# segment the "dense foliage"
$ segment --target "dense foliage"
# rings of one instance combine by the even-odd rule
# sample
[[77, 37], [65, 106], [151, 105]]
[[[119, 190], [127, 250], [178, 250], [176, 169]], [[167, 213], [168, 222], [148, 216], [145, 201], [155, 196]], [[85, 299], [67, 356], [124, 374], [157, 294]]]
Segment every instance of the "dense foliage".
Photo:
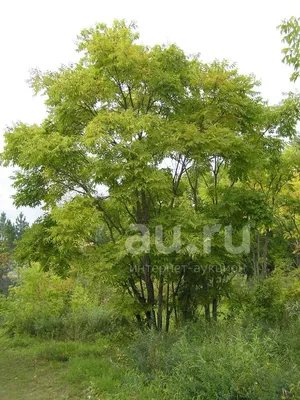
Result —
[[[35, 92], [45, 96], [48, 117], [39, 125], [16, 124], [5, 133], [6, 144], [2, 157], [3, 164], [19, 167], [14, 176], [16, 206], [43, 206], [44, 214], [29, 228], [21, 214], [14, 225], [2, 214], [0, 221], [1, 242], [13, 255], [13, 267], [19, 271], [9, 295], [1, 298], [0, 316], [7, 333], [18, 340], [20, 334], [51, 340], [51, 346], [38, 351], [36, 357], [68, 362], [69, 379], [82, 382], [90, 398], [197, 399], [297, 399], [300, 395], [300, 353], [296, 338], [299, 333], [300, 291], [299, 277], [300, 257], [300, 138], [297, 127], [300, 116], [300, 96], [289, 92], [278, 105], [270, 105], [260, 95], [255, 77], [240, 74], [236, 66], [225, 61], [203, 62], [198, 55], [188, 56], [175, 44], [151, 47], [141, 44], [135, 25], [116, 20], [111, 27], [101, 24], [81, 32], [77, 45], [82, 57], [78, 63], [65, 66], [54, 72], [33, 71], [31, 85]], [[279, 26], [286, 46], [283, 61], [294, 67], [293, 81], [299, 76], [300, 21], [294, 17]]]

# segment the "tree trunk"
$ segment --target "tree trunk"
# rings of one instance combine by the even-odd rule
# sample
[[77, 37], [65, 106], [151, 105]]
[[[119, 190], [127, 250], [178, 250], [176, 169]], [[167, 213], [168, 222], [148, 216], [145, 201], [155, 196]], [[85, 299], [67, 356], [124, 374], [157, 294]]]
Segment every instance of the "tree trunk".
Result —
[[169, 331], [170, 317], [171, 314], [169, 308], [169, 298], [170, 286], [168, 282], [167, 286], [166, 301], [166, 320], [165, 329], [167, 333]]
[[155, 300], [154, 287], [153, 282], [151, 278], [150, 266], [148, 262], [149, 258], [147, 254], [144, 258], [144, 267], [145, 279], [145, 283], [147, 290], [147, 305], [149, 306], [149, 310], [147, 310], [146, 315], [148, 323], [148, 325], [151, 329], [151, 327], [157, 328], [155, 310], [154, 311]]
[[163, 322], [163, 277], [161, 273], [159, 280], [158, 297], [158, 302], [157, 321], [157, 326], [159, 330], [162, 330]]
[[[154, 285], [151, 276], [151, 266], [149, 254], [145, 254], [143, 260], [144, 276], [145, 284], [147, 292], [147, 308], [146, 315], [147, 321], [149, 328], [157, 328], [156, 316], [154, 308], [155, 304], [155, 298]], [[137, 221], [139, 224], [143, 224], [147, 226], [149, 219], [148, 205], [147, 202], [146, 193], [143, 189], [141, 192], [141, 203], [139, 198], [137, 201]], [[137, 190], [137, 197], [139, 194]]]
[[213, 298], [212, 307], [212, 315], [214, 320], [217, 321], [217, 298]]
[[265, 277], [267, 274], [267, 263], [268, 247], [270, 234], [270, 230], [268, 228], [266, 231], [264, 243], [263, 254], [262, 271], [262, 275]]
[[257, 278], [260, 274], [260, 234], [258, 230], [257, 235], [257, 252], [256, 269], [256, 276]]
[[174, 310], [175, 322], [177, 325], [178, 321], [178, 316], [176, 302], [176, 295], [173, 281], [172, 284], [172, 291], [173, 307], [172, 307]]
[[210, 320], [210, 307], [209, 303], [204, 306], [205, 312], [205, 317], [207, 322], [211, 321]]
[[140, 314], [136, 314], [136, 317], [137, 323], [140, 329], [144, 328], [143, 327], [143, 324], [142, 319]]

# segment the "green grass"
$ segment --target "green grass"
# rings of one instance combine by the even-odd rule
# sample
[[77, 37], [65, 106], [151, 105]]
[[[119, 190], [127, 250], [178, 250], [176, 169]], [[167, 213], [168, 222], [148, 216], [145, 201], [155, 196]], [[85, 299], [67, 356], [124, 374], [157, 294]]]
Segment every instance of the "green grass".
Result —
[[4, 330], [0, 330], [0, 374], [1, 378], [0, 393], [0, 400], [21, 400], [34, 399], [38, 400], [81, 399], [109, 399], [118, 394], [120, 384], [126, 373], [126, 367], [117, 344], [112, 345], [106, 338], [99, 339], [93, 343], [70, 341], [50, 341], [22, 336], [9, 338]]
[[29, 350], [11, 349], [1, 350], [0, 359], [1, 382], [0, 391], [0, 396], [1, 400], [22, 400], [33, 399], [37, 400], [72, 399], [81, 399], [80, 392], [74, 386], [66, 384], [65, 375], [65, 366], [58, 362], [49, 362], [37, 361]]
[[9, 337], [5, 332], [0, 330], [0, 369], [1, 377], [0, 400], [54, 399], [125, 400], [202, 400], [296, 400], [300, 398], [300, 349], [299, 344], [300, 322], [296, 322], [284, 328], [271, 328], [267, 331], [257, 326], [244, 326], [238, 323], [224, 321], [216, 324], [199, 324], [175, 331], [167, 336], [156, 332], [138, 332], [129, 339], [125, 337], [121, 340], [104, 336], [92, 342], [46, 340], [21, 336]]
[[0, 374], [1, 378], [0, 395], [0, 400], [22, 400], [33, 399], [37, 400], [84, 399], [89, 399], [88, 395], [84, 390], [85, 388], [82, 382], [69, 381], [67, 377], [68, 371], [68, 360], [76, 354], [91, 355], [92, 353], [97, 354], [95, 349], [72, 342], [61, 343], [47, 342], [43, 342], [37, 339], [17, 337], [18, 338], [8, 338], [4, 331], [0, 331]]

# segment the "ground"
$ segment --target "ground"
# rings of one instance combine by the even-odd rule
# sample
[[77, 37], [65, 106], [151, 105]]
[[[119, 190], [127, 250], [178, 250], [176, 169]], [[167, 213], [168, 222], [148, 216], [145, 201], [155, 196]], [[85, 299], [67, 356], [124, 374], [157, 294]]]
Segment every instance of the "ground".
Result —
[[2, 349], [0, 356], [0, 373], [1, 377], [0, 396], [0, 400], [30, 400], [28, 399], [40, 400], [79, 399], [78, 395], [73, 388], [68, 385], [64, 379], [65, 369], [64, 363], [58, 362], [36, 361], [28, 350], [24, 349]]

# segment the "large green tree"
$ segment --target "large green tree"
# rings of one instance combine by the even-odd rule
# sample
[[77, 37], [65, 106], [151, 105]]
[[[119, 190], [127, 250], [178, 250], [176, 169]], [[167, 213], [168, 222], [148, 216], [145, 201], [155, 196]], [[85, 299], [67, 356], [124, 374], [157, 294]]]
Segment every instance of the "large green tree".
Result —
[[[141, 44], [135, 25], [116, 20], [111, 27], [101, 24], [82, 32], [78, 39], [78, 49], [83, 55], [78, 64], [62, 67], [55, 72], [34, 71], [31, 82], [35, 92], [44, 94], [48, 115], [41, 125], [15, 124], [5, 135], [6, 144], [2, 158], [5, 164], [19, 166], [14, 178], [15, 205], [42, 206], [48, 214], [25, 235], [23, 261], [39, 260], [45, 268], [57, 267], [67, 272], [68, 268], [86, 268], [104, 276], [107, 281], [117, 286], [133, 299], [133, 310], [139, 322], [162, 329], [163, 324], [168, 331], [171, 315], [176, 320], [194, 318], [200, 304], [204, 307], [207, 318], [217, 315], [217, 303], [226, 291], [233, 275], [229, 267], [243, 262], [243, 254], [234, 254], [224, 247], [224, 229], [216, 233], [208, 252], [204, 244], [206, 226], [231, 224], [239, 242], [242, 229], [249, 219], [258, 220], [263, 211], [263, 200], [244, 186], [269, 151], [272, 141], [281, 143], [294, 135], [299, 111], [297, 98], [290, 97], [279, 106], [270, 107], [259, 97], [255, 77], [240, 75], [235, 66], [224, 62], [203, 63], [197, 56], [189, 57], [176, 45], [149, 47]], [[175, 226], [181, 227], [181, 245], [172, 245]], [[164, 241], [158, 238], [162, 225]], [[138, 250], [142, 241], [145, 247]]]

